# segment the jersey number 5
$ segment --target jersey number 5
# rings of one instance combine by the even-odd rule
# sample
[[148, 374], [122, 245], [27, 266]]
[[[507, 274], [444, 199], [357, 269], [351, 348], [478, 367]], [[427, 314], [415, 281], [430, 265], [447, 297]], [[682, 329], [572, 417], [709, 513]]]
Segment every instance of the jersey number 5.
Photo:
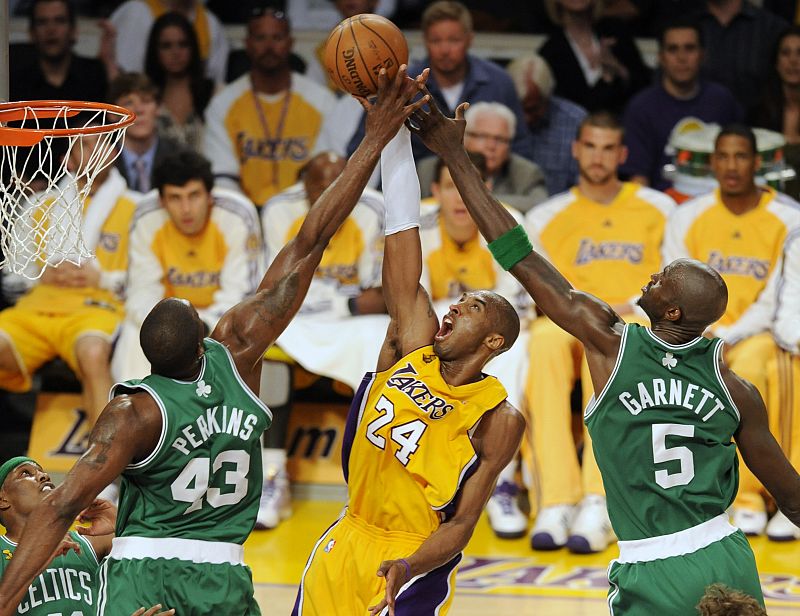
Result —
[[[396, 426], [391, 429], [391, 440], [401, 447], [395, 453], [395, 457], [405, 466], [409, 463], [410, 455], [417, 451], [420, 439], [428, 426], [422, 421], [418, 419]], [[366, 436], [373, 445], [383, 450], [386, 445], [386, 439], [382, 436], [377, 434], [378, 430], [391, 423], [395, 416], [394, 405], [387, 397], [382, 395], [375, 407], [378, 412], [384, 413], [381, 416], [369, 423], [366, 429]]]
[[670, 435], [689, 437], [694, 437], [694, 425], [670, 424], [653, 424], [652, 431], [653, 459], [655, 463], [661, 463], [673, 461], [680, 461], [680, 471], [671, 474], [666, 470], [655, 470], [655, 480], [658, 485], [665, 489], [677, 486], [689, 484], [695, 475], [694, 463], [692, 451], [688, 447], [682, 446], [666, 448], [666, 438]]
[[[239, 503], [246, 496], [248, 485], [247, 477], [250, 467], [250, 455], [244, 450], [228, 450], [220, 453], [214, 460], [213, 465], [208, 457], [200, 457], [190, 460], [172, 484], [171, 491], [173, 499], [177, 501], [191, 503], [185, 514], [201, 509], [204, 498], [212, 508]], [[223, 485], [234, 487], [232, 491], [223, 493], [218, 487], [208, 487], [217, 478], [217, 474], [225, 463], [236, 465], [234, 469], [225, 471]]]

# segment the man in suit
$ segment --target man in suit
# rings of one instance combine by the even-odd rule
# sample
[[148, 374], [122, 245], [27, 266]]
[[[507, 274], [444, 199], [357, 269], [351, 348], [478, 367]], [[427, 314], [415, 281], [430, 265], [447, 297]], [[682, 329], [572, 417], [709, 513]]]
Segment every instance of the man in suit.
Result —
[[159, 103], [159, 93], [157, 88], [146, 75], [139, 73], [124, 73], [117, 77], [110, 86], [109, 100], [113, 103], [132, 110], [137, 116], [135, 122], [127, 131], [123, 149], [115, 164], [131, 189], [141, 193], [146, 193], [153, 187], [152, 178], [154, 169], [168, 156], [181, 150], [183, 146], [172, 140], [158, 136], [156, 119]]
[[[474, 104], [465, 113], [466, 128], [464, 143], [468, 151], [481, 153], [486, 161], [487, 181], [495, 197], [503, 203], [523, 213], [528, 212], [537, 204], [547, 199], [548, 193], [543, 172], [536, 164], [510, 150], [516, 127], [516, 117], [511, 109], [501, 103], [480, 101]], [[421, 160], [417, 166], [424, 197], [430, 196], [432, 183], [438, 180], [433, 173], [437, 165], [437, 158], [430, 157]]]

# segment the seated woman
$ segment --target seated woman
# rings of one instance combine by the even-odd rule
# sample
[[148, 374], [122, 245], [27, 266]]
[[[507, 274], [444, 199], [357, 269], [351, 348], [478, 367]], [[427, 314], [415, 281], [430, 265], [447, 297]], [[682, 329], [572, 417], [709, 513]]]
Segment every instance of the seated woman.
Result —
[[189, 20], [181, 14], [172, 12], [164, 14], [155, 21], [148, 39], [145, 64], [145, 72], [161, 91], [161, 103], [158, 120], [159, 136], [170, 138], [195, 151], [200, 151], [203, 128], [203, 113], [215, 89], [213, 81], [205, 77], [205, 70], [200, 55], [196, 34]]

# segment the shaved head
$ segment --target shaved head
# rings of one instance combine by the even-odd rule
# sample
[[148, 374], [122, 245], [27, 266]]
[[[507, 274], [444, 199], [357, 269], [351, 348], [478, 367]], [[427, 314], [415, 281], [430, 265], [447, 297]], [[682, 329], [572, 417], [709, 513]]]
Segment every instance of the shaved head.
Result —
[[679, 259], [666, 266], [662, 272], [653, 276], [639, 301], [639, 305], [644, 309], [653, 323], [666, 320], [679, 323], [690, 331], [701, 333], [723, 315], [727, 306], [728, 292], [726, 283], [718, 272], [703, 262], [690, 259]]
[[520, 320], [517, 312], [510, 302], [502, 296], [492, 291], [480, 291], [480, 297], [487, 303], [491, 333], [497, 333], [504, 337], [504, 345], [497, 351], [496, 356], [511, 348], [518, 337], [520, 330]]
[[194, 308], [188, 301], [176, 298], [168, 298], [161, 301], [152, 309], [143, 322], [140, 332], [140, 344], [145, 355], [152, 367], [152, 373], [171, 378], [186, 378], [193, 375], [202, 354], [203, 324]]

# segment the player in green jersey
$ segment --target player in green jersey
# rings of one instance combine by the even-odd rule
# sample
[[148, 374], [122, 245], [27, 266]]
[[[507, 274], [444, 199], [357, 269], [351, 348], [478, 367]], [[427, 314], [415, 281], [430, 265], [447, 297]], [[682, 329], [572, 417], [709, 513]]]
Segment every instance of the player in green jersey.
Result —
[[[57, 614], [72, 616], [89, 616], [95, 614], [97, 600], [96, 581], [100, 560], [110, 553], [113, 525], [116, 508], [104, 501], [98, 501], [86, 512], [86, 518], [98, 521], [94, 529], [80, 527], [80, 532], [70, 531], [58, 547], [55, 554], [28, 588], [15, 613], [27, 616], [50, 616]], [[20, 456], [8, 460], [0, 466], [0, 522], [7, 532], [0, 536], [0, 574], [4, 571], [13, 558], [19, 537], [30, 513], [55, 486], [46, 472], [31, 458]], [[147, 610], [140, 608], [133, 616], [154, 616], [162, 606], [158, 605]], [[174, 610], [159, 612], [156, 616], [172, 616]]]
[[[430, 112], [417, 111], [409, 121], [428, 147], [443, 158], [466, 205], [500, 264], [520, 280], [541, 311], [584, 344], [596, 398], [587, 408], [585, 418], [606, 489], [609, 514], [619, 541], [620, 557], [609, 566], [609, 607], [613, 615], [692, 614], [707, 585], [721, 583], [763, 601], [753, 554], [742, 532], [730, 524], [726, 511], [736, 493], [738, 481], [736, 445], [740, 446], [744, 460], [775, 498], [780, 508], [794, 523], [800, 525], [800, 478], [769, 431], [764, 404], [755, 388], [729, 370], [722, 359], [722, 341], [703, 338], [704, 331], [724, 313], [728, 289], [719, 274], [702, 262], [681, 259], [668, 265], [645, 285], [639, 304], [651, 320], [651, 328], [626, 324], [605, 302], [575, 289], [547, 260], [533, 250], [524, 231], [490, 193], [463, 149], [463, 104], [453, 119], [445, 118], [433, 104]], [[608, 154], [597, 148], [598, 161]]]
[[50, 493], [30, 515], [16, 553], [0, 584], [0, 616], [11, 616], [13, 608], [73, 519], [107, 485], [122, 473], [120, 507], [112, 551], [101, 568], [98, 615], [128, 616], [139, 606], [160, 603], [175, 607], [182, 616], [258, 614], [250, 572], [243, 562], [243, 544], [254, 525], [259, 502], [262, 474], [259, 439], [271, 420], [269, 411], [258, 398], [263, 354], [287, 326], [300, 307], [328, 242], [353, 210], [384, 148], [411, 113], [425, 103], [426, 96], [411, 104], [428, 74], [411, 81], [403, 66], [391, 82], [381, 69], [377, 99], [366, 111], [366, 135], [337, 180], [322, 194], [309, 212], [295, 238], [285, 246], [270, 265], [255, 295], [234, 306], [222, 317], [209, 338], [203, 338], [203, 323], [190, 303], [172, 298], [158, 303], [143, 322], [139, 340], [153, 372], [145, 379], [116, 385], [110, 400], [90, 435], [88, 450], [70, 471], [64, 483]]

